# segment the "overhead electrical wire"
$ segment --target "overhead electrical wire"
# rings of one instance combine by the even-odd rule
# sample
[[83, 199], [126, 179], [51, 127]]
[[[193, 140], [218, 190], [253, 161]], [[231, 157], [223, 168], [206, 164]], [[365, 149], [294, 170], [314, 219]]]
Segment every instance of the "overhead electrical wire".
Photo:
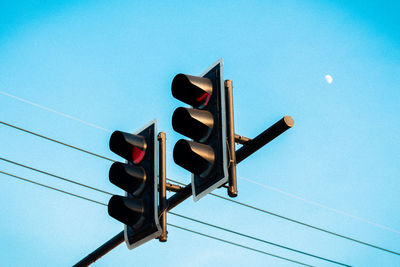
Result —
[[20, 101], [34, 106], [44, 110], [52, 112], [56, 114], [67, 118], [84, 124], [91, 127], [102, 130], [103, 131], [111, 133], [112, 131], [108, 129], [106, 129], [97, 125], [83, 120], [73, 116], [55, 110], [44, 106], [33, 102], [16, 96], [11, 94], [4, 91], [0, 91], [0, 93], [4, 95], [15, 99]]
[[[260, 250], [250, 247], [246, 246], [223, 239], [202, 233], [186, 228], [172, 224], [168, 223], [168, 225], [174, 227], [193, 233], [200, 235], [226, 243], [233, 245], [250, 250], [256, 252], [274, 257], [302, 265], [307, 266], [313, 266], [304, 263], [287, 258], [283, 257], [273, 254]], [[107, 204], [79, 195], [66, 191], [53, 187], [40, 183], [36, 182], [26, 178], [23, 178], [19, 176], [2, 171], [0, 171], [0, 173], [23, 181], [31, 183], [53, 190], [72, 196], [98, 204], [104, 206], [108, 206]]]
[[[239, 205], [253, 209], [263, 213], [267, 214], [302, 225], [310, 228], [316, 230], [320, 231], [354, 242], [373, 248], [400, 256], [400, 253], [398, 252], [387, 249], [362, 241], [349, 237], [321, 228], [293, 219], [271, 212], [254, 206], [237, 201], [221, 196], [216, 194], [210, 193], [210, 195], [235, 203]], [[93, 155], [110, 161], [115, 162], [115, 160], [105, 157], [71, 145], [65, 143], [30, 131], [24, 129], [11, 124], [0, 121], [0, 123], [18, 130], [29, 133], [47, 140], [55, 142], [62, 145]], [[175, 180], [169, 179], [168, 180], [179, 184], [183, 184]]]
[[332, 263], [337, 264], [343, 266], [351, 266], [349, 265], [332, 260], [309, 253], [295, 249], [262, 239], [235, 231], [222, 227], [212, 224], [183, 215], [169, 211], [168, 213], [175, 216], [198, 223], [211, 227], [228, 232], [234, 234], [254, 240], [264, 243], [282, 248], [288, 250], [308, 256], [312, 257]]
[[[327, 206], [322, 204], [291, 193], [285, 191], [278, 188], [263, 184], [252, 179], [247, 178], [239, 176], [237, 178], [256, 185], [265, 189], [267, 189], [281, 194], [308, 204], [324, 209], [356, 220], [379, 228], [393, 233], [400, 234], [400, 231], [384, 225], [376, 223], [361, 217], [353, 215], [349, 213], [333, 208]], [[172, 151], [167, 151], [168, 154], [172, 155]]]
[[233, 245], [243, 248], [260, 253], [264, 254], [287, 261], [305, 266], [313, 266], [302, 262], [297, 261], [284, 257], [276, 255], [263, 251], [246, 246], [230, 241], [202, 233], [186, 228], [169, 223], [167, 223], [167, 225], [183, 230], [199, 235], [210, 238], [216, 240]]
[[[326, 258], [325, 258], [305, 252], [291, 248], [258, 238], [248, 235], [241, 233], [225, 228], [218, 226], [202, 221], [192, 218], [176, 213], [170, 211], [169, 214], [183, 218], [189, 220], [218, 229], [248, 238], [261, 242], [272, 245], [289, 250], [309, 256], [326, 261], [344, 266], [349, 266]], [[19, 163], [0, 157], [0, 160], [22, 167], [44, 174], [66, 181], [72, 183], [88, 188], [98, 191], [105, 194], [112, 195], [114, 194], [77, 182], [73, 180], [61, 177], [57, 175], [34, 168], [23, 164]]]
[[[258, 238], [248, 235], [241, 233], [225, 228], [218, 226], [202, 221], [192, 218], [173, 212], [169, 212], [170, 214], [189, 220], [218, 229], [255, 240], [261, 242], [272, 245], [299, 253], [319, 259], [344, 266], [349, 266], [326, 258], [315, 255], [291, 248]], [[114, 194], [92, 187], [75, 181], [70, 179], [64, 178], [57, 175], [34, 168], [29, 166], [12, 161], [4, 158], [0, 158], [0, 160], [6, 161], [6, 162], [38, 172], [44, 174], [66, 181], [72, 183], [88, 188], [98, 191], [105, 194], [112, 195]], [[104, 202], [103, 205], [107, 205]]]
[[256, 185], [261, 187], [287, 196], [294, 199], [299, 200], [308, 204], [325, 209], [350, 218], [360, 221], [388, 231], [398, 234], [400, 234], [400, 231], [371, 221], [361, 217], [353, 215], [343, 211], [333, 208], [327, 206], [322, 204], [291, 193], [282, 190], [278, 188], [263, 184], [251, 179], [243, 177], [237, 177], [240, 179]]
[[84, 197], [83, 196], [68, 192], [63, 190], [36, 182], [29, 179], [23, 178], [19, 176], [2, 171], [0, 171], [0, 173], [4, 174], [17, 179], [32, 183], [43, 187], [57, 191], [63, 193], [92, 202], [98, 204], [102, 205], [107, 206], [107, 204], [91, 199]]
[[103, 193], [110, 195], [114, 195], [112, 193], [96, 188], [85, 184], [74, 181], [75, 180], [65, 178], [51, 173], [34, 168], [20, 163], [3, 158], [0, 157], [0, 160], [22, 167], [38, 172], [49, 176], [72, 183], [78, 185]]
[[[261, 184], [261, 185], [259, 183], [246, 178], [240, 178], [246, 180], [259, 185], [281, 193], [303, 201], [335, 212], [361, 221], [378, 227], [392, 232], [400, 234], [400, 232], [394, 229], [378, 224], [357, 216], [355, 216], [339, 210], [331, 208], [313, 201], [307, 200], [298, 196], [288, 193], [278, 189], [271, 189], [271, 188]], [[83, 149], [82, 149], [51, 138], [38, 134], [33, 132], [5, 122], [1, 121], [0, 122], [5, 125], [36, 136], [61, 144], [69, 147], [92, 155], [101, 158], [114, 162], [116, 161], [112, 159]], [[382, 249], [378, 247], [374, 248]]]
[[[321, 228], [293, 219], [262, 209], [248, 204], [231, 199], [224, 197], [214, 193], [210, 193], [210, 195], [242, 206], [253, 209], [260, 212], [280, 218], [309, 228], [323, 232], [354, 242], [371, 247], [377, 249], [400, 256], [400, 253], [398, 252], [387, 249], [362, 241], [346, 236]], [[175, 180], [173, 180], [168, 178], [167, 180], [183, 185], [185, 185]]]
[[[348, 217], [377, 227], [400, 235], [400, 231], [371, 221], [361, 217], [353, 215], [343, 211], [333, 208], [327, 206], [311, 200], [306, 199], [302, 197], [296, 195], [271, 186], [265, 185], [251, 179], [242, 177], [237, 177], [239, 178], [262, 187], [282, 194], [287, 196], [304, 202], [313, 205]], [[4, 95], [14, 99], [39, 108], [44, 110], [49, 111], [64, 117], [81, 123], [94, 128], [99, 129], [103, 131], [111, 133], [112, 131], [97, 125], [73, 116], [53, 109], [33, 102], [11, 94], [4, 91], [0, 91], [0, 93]]]
[[42, 135], [19, 127], [2, 121], [0, 121], [1, 124], [5, 125], [24, 132], [40, 137], [59, 144], [66, 146], [85, 153], [101, 158], [114, 162], [116, 161], [112, 159], [92, 152], [90, 152], [84, 149], [79, 148], [75, 146], [71, 145], [65, 143], [48, 137]]

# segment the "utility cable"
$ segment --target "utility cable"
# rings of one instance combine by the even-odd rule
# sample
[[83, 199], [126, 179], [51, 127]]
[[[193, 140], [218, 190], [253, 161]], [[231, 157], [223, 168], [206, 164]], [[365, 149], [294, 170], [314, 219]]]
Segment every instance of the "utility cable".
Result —
[[229, 199], [225, 197], [214, 194], [212, 194], [219, 198], [224, 199], [243, 206], [254, 209], [267, 214], [287, 220], [292, 222], [298, 224], [320, 231], [345, 239], [377, 249], [400, 256], [400, 253], [398, 252], [387, 249], [362, 241], [346, 236], [321, 228], [293, 219], [274, 213], [266, 210], [249, 205], [244, 203]]
[[52, 112], [56, 114], [67, 118], [84, 124], [94, 128], [99, 129], [103, 131], [111, 133], [112, 131], [109, 130], [92, 123], [88, 122], [73, 116], [55, 110], [33, 102], [27, 100], [16, 96], [6, 92], [2, 91], [0, 91], [0, 94], [13, 98], [20, 101], [34, 106], [42, 109], [48, 111]]
[[347, 217], [357, 220], [361, 222], [369, 224], [382, 229], [385, 230], [398, 234], [400, 234], [400, 231], [371, 221], [361, 217], [353, 215], [348, 213], [322, 204], [291, 193], [285, 191], [278, 188], [263, 184], [254, 180], [247, 178], [242, 177], [238, 177], [239, 179], [252, 183], [261, 187], [287, 196], [294, 199], [299, 200], [308, 204], [321, 208], [328, 210]]
[[312, 257], [332, 263], [337, 264], [343, 266], [351, 266], [349, 265], [332, 260], [312, 254], [295, 249], [275, 243], [252, 236], [238, 232], [219, 226], [202, 221], [189, 217], [176, 213], [169, 211], [168, 213], [178, 217], [208, 226], [234, 234], [254, 240], [264, 243], [282, 248], [288, 250], [308, 256]]
[[[212, 193], [209, 194], [212, 195], [221, 199], [249, 208], [253, 209], [257, 211], [277, 217], [286, 220], [290, 221], [294, 223], [298, 224], [323, 232], [354, 242], [371, 247], [377, 249], [400, 256], [400, 253], [398, 252], [383, 248], [366, 242], [362, 241], [346, 236], [321, 228], [293, 219], [274, 213], [254, 206], [241, 202], [234, 200]], [[184, 184], [177, 181], [176, 180], [168, 179], [169, 181], [184, 185]]]
[[226, 243], [243, 248], [253, 251], [263, 254], [267, 255], [284, 260], [294, 263], [299, 264], [305, 266], [313, 266], [308, 264], [290, 259], [263, 251], [253, 248], [239, 244], [234, 242], [219, 238], [209, 235], [202, 233], [186, 228], [169, 223], [167, 223], [167, 225], [183, 230], [199, 235], [206, 237], [222, 242]]
[[[344, 264], [331, 260], [311, 254], [301, 251], [284, 246], [244, 234], [225, 228], [192, 218], [179, 214], [173, 212], [169, 212], [170, 214], [208, 226], [225, 231], [238, 235], [268, 244], [276, 246], [299, 253], [316, 258], [327, 261], [344, 266], [350, 266], [345, 264]], [[23, 167], [45, 174], [83, 186], [108, 194], [112, 195], [112, 194], [89, 186], [78, 183], [74, 181], [51, 174], [25, 165], [21, 164], [2, 158], [0, 158], [2, 160]], [[11, 174], [0, 171], [1, 173], [29, 182], [46, 187], [47, 188], [55, 190], [64, 193], [87, 200], [107, 206], [106, 204], [74, 194], [52, 187], [39, 183]]]
[[[174, 227], [187, 231], [213, 239], [226, 243], [250, 250], [267, 255], [299, 264], [306, 266], [312, 266], [307, 264], [287, 258], [276, 255], [259, 250], [249, 247], [236, 243], [226, 240], [215, 237], [202, 233], [198, 232], [185, 228], [175, 225], [168, 223], [168, 225]], [[88, 198], [75, 194], [56, 188], [49, 186], [15, 175], [6, 172], [0, 171], [0, 173], [4, 174], [17, 179], [28, 182], [53, 190], [69, 195], [85, 200], [101, 205], [105, 206], [109, 206], [107, 204]]]
[[1, 171], [0, 172], [1, 173], [7, 175], [11, 177], [15, 178], [28, 182], [44, 187], [50, 189], [66, 194], [82, 199], [98, 204], [105, 206], [107, 206], [107, 204], [91, 199], [85, 197], [72, 193], [66, 191], [53, 187], [42, 184], [16, 175]]
[[[260, 212], [268, 214], [286, 220], [320, 231], [345, 239], [377, 249], [400, 256], [400, 253], [398, 252], [383, 248], [369, 243], [339, 234], [305, 223], [301, 222], [297, 220], [286, 217], [257, 207], [227, 198], [210, 192], [210, 195], [229, 201], [242, 206], [256, 210]], [[47, 137], [27, 130], [21, 128], [7, 123], [0, 121], [2, 124], [34, 135], [40, 137], [75, 149], [110, 161], [115, 162], [115, 160], [105, 157], [71, 145]], [[170, 179], [167, 180], [180, 184], [183, 184], [177, 181]]]
[[[192, 218], [179, 214], [173, 212], [169, 212], [170, 214], [189, 220], [202, 224], [222, 230], [238, 235], [242, 236], [258, 241], [286, 249], [303, 254], [309, 256], [341, 265], [348, 266], [348, 265], [343, 264], [321, 257], [284, 246], [271, 242], [254, 237], [244, 234], [228, 229], [218, 226], [210, 224], [209, 223]], [[32, 170], [41, 173], [72, 183], [88, 188], [107, 194], [112, 195], [111, 193], [83, 184], [62, 177], [43, 171], [9, 160], [4, 158], [0, 158], [0, 160], [6, 161], [6, 162]], [[57, 189], [50, 187], [49, 188], [75, 196], [77, 195]], [[14, 175], [2, 172], [2, 173], [27, 181], [27, 179], [15, 176]], [[31, 181], [30, 182], [47, 187], [49, 187], [42, 184]], [[81, 196], [78, 197], [82, 198]], [[93, 201], [95, 200], [90, 200]]]
[[[400, 234], [400, 231], [371, 221], [358, 216], [353, 215], [343, 211], [333, 208], [327, 206], [314, 201], [309, 200], [294, 194], [289, 193], [277, 188], [263, 184], [253, 180], [247, 178], [241, 177], [237, 177], [254, 184], [256, 184], [267, 189], [283, 194], [290, 197], [318, 207], [326, 209], [334, 212], [354, 219], [377, 227], [395, 233]], [[84, 124], [91, 127], [110, 133], [113, 131], [102, 127], [92, 123], [88, 122], [76, 117], [70, 115], [30, 101], [16, 96], [11, 94], [4, 91], [0, 91], [0, 94], [4, 95], [17, 100], [31, 105], [67, 118]], [[169, 150], [168, 152], [170, 155], [171, 153]]]
[[70, 145], [60, 141], [47, 137], [22, 128], [16, 126], [2, 121], [0, 121], [0, 123], [18, 130], [34, 135], [48, 140], [77, 150], [97, 157], [105, 159], [110, 161], [114, 162], [116, 161], [110, 158], [106, 157], [105, 157], [95, 153], [79, 148], [75, 146]]
[[84, 184], [77, 182], [73, 180], [62, 177], [51, 173], [34, 168], [23, 164], [19, 163], [3, 158], [0, 157], [0, 160], [2, 160], [15, 165], [29, 169], [46, 175], [51, 176], [55, 178], [63, 180], [77, 185], [91, 189], [96, 191], [110, 195], [114, 195], [112, 193]]

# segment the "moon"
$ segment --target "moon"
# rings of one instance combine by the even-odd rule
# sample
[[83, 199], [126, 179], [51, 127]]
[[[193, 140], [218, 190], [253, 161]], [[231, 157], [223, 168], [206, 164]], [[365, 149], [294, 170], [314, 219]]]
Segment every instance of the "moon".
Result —
[[325, 79], [327, 82], [327, 83], [331, 84], [333, 81], [333, 79], [331, 75], [327, 74], [326, 76], [325, 74]]

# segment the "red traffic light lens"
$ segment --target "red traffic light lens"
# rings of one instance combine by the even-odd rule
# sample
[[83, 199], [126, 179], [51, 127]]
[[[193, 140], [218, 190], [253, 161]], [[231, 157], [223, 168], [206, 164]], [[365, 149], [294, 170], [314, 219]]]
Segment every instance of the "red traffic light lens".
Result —
[[145, 155], [145, 151], [138, 148], [139, 147], [133, 146], [132, 151], [132, 161], [137, 164], [141, 162]]
[[195, 101], [196, 99], [197, 105], [200, 109], [201, 108], [205, 107], [208, 103], [210, 99], [211, 96], [212, 95], [206, 92], [203, 93], [203, 94], [197, 97], [196, 97]]

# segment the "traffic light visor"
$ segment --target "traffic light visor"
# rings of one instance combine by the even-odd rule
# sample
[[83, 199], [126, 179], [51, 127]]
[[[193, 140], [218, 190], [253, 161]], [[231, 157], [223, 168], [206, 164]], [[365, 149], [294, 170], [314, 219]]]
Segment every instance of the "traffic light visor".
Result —
[[206, 140], [210, 135], [212, 131], [214, 125], [214, 121], [213, 117], [211, 113], [207, 111], [188, 108], [184, 108], [180, 107], [175, 110], [172, 117], [172, 125], [174, 130], [184, 135], [197, 141], [202, 142]]
[[127, 160], [133, 162], [137, 164], [143, 160], [147, 146], [146, 142], [143, 136], [131, 134], [119, 131], [114, 131], [110, 138], [109, 146], [112, 151]]
[[109, 172], [109, 178], [110, 182], [124, 190], [138, 197], [143, 191], [145, 185], [146, 179], [146, 173], [144, 169], [140, 166], [131, 164], [132, 165], [118, 162], [116, 162], [111, 165]]
[[203, 144], [182, 139], [176, 143], [173, 152], [173, 158], [176, 164], [177, 164], [189, 171], [201, 177], [207, 176], [211, 170], [214, 164], [215, 158], [214, 150], [210, 146]]
[[108, 207], [108, 212], [110, 216], [125, 224], [135, 228], [141, 227], [144, 221], [144, 215], [143, 217], [144, 210], [143, 203], [140, 199], [136, 198], [129, 198], [121, 196], [115, 195], [109, 200]]
[[177, 99], [196, 108], [202, 108], [207, 105], [213, 92], [213, 88], [211, 80], [207, 78], [201, 77], [182, 74], [179, 74], [174, 77], [171, 88], [173, 96]]

